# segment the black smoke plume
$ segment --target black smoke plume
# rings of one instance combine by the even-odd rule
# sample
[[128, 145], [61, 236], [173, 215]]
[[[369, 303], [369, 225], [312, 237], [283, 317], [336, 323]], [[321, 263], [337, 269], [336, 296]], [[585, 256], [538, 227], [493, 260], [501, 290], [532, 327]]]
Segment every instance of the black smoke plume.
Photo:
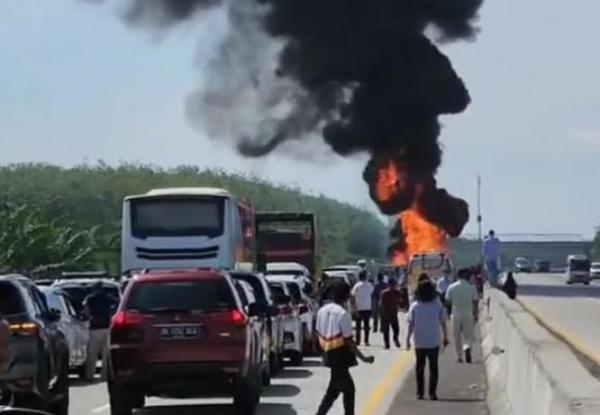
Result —
[[[199, 128], [211, 129], [213, 115], [235, 135], [237, 149], [244, 155], [255, 157], [262, 156], [291, 140], [301, 140], [315, 132], [320, 132], [325, 142], [337, 153], [344, 156], [366, 151], [372, 157], [363, 174], [373, 199], [385, 214], [396, 214], [417, 204], [425, 218], [441, 227], [452, 236], [459, 235], [468, 219], [468, 205], [436, 186], [434, 177], [441, 162], [442, 153], [438, 140], [440, 133], [439, 115], [462, 113], [470, 102], [469, 93], [447, 57], [437, 47], [435, 41], [449, 41], [472, 38], [477, 31], [473, 24], [483, 0], [131, 0], [128, 16], [130, 20], [153, 20], [167, 25], [189, 20], [210, 7], [227, 7], [233, 19], [232, 33], [242, 33], [236, 44], [238, 52], [246, 57], [245, 61], [222, 60], [220, 67], [228, 73], [223, 64], [247, 62], [246, 82], [226, 83], [225, 87], [194, 96], [189, 102], [188, 112]], [[392, 200], [380, 201], [375, 192], [378, 168], [390, 160], [402, 164], [406, 179]], [[235, 120], [241, 90], [250, 86], [258, 92], [244, 105], [259, 109], [258, 122], [249, 124], [244, 118], [245, 131], [230, 128], [226, 114]], [[244, 45], [248, 38], [255, 39], [257, 43]], [[225, 56], [232, 53], [231, 48], [222, 51]], [[265, 48], [256, 47], [261, 41]]]

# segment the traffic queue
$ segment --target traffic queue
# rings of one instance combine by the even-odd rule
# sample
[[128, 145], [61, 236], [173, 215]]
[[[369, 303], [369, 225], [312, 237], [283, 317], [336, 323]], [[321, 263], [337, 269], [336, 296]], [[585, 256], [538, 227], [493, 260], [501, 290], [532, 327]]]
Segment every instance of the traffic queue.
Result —
[[[91, 277], [69, 279], [59, 278], [49, 285], [46, 280], [40, 285], [22, 275], [0, 276], [0, 385], [2, 405], [43, 410], [55, 415], [68, 415], [69, 383], [74, 375], [85, 381], [98, 380], [97, 365], [106, 376], [112, 414], [130, 414], [136, 408], [143, 407], [145, 396], [199, 397], [231, 395], [239, 413], [254, 413], [263, 387], [287, 365], [301, 365], [304, 357], [316, 353], [314, 330], [317, 303], [311, 296], [311, 280], [307, 276], [307, 268], [290, 262], [290, 273], [286, 274], [281, 262], [274, 274], [218, 270], [210, 268], [143, 271], [130, 278], [124, 290], [119, 290], [119, 284], [107, 278]], [[96, 315], [85, 302], [102, 290], [109, 299], [110, 317], [105, 344], [98, 348], [93, 341], [94, 332], [102, 330], [92, 326]], [[90, 374], [86, 366], [90, 360], [94, 369]], [[294, 274], [300, 268], [303, 274]]]
[[315, 296], [316, 272], [320, 268], [317, 241], [316, 217], [309, 213], [275, 213], [255, 214], [251, 204], [222, 189], [201, 188], [154, 189], [145, 194], [126, 197], [122, 205], [121, 275], [118, 281], [98, 272], [68, 273], [45, 280], [34, 281], [22, 275], [0, 276], [0, 343], [4, 348], [0, 353], [0, 405], [32, 408], [56, 415], [68, 415], [71, 373], [84, 381], [97, 380], [100, 365], [100, 379], [107, 382], [111, 415], [127, 415], [144, 406], [146, 397], [192, 398], [229, 395], [238, 414], [254, 414], [263, 388], [286, 365], [301, 365], [304, 357], [318, 352], [315, 320], [319, 303]]

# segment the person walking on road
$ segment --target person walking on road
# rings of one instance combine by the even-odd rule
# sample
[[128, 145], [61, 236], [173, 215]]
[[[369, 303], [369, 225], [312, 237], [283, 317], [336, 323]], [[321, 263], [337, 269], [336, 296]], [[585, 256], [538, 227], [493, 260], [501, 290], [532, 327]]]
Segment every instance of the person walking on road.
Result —
[[472, 355], [471, 351], [474, 335], [474, 326], [478, 309], [479, 296], [477, 290], [469, 281], [471, 273], [468, 269], [462, 269], [458, 271], [458, 281], [452, 284], [449, 288], [447, 294], [447, 299], [452, 309], [452, 315], [451, 320], [453, 328], [453, 335], [458, 362], [463, 363], [463, 352], [466, 363], [472, 363]]
[[398, 288], [397, 281], [393, 278], [391, 278], [388, 283], [388, 288], [382, 291], [379, 302], [379, 309], [381, 317], [381, 327], [384, 341], [385, 349], [390, 349], [390, 327], [393, 335], [393, 340], [396, 347], [400, 348], [401, 344], [399, 340], [399, 329], [398, 312], [402, 309], [406, 309], [407, 304], [404, 303], [404, 299], [401, 292]]
[[440, 297], [441, 302], [446, 308], [448, 315], [450, 315], [451, 311], [450, 305], [447, 301], [446, 297], [447, 291], [450, 286], [454, 281], [451, 275], [450, 271], [445, 271], [443, 277], [437, 281], [437, 291]]
[[449, 344], [446, 323], [447, 318], [445, 309], [438, 297], [436, 288], [426, 274], [422, 274], [419, 279], [417, 288], [415, 292], [415, 301], [411, 304], [408, 314], [408, 331], [406, 343], [407, 349], [411, 350], [411, 337], [414, 333], [414, 342], [416, 358], [416, 368], [417, 398], [421, 401], [424, 397], [424, 373], [427, 360], [429, 365], [429, 396], [431, 400], [437, 400], [438, 368], [438, 363], [440, 348]]
[[355, 386], [349, 368], [357, 365], [357, 358], [367, 363], [373, 363], [375, 359], [371, 356], [365, 356], [357, 347], [353, 340], [351, 315], [344, 307], [350, 296], [350, 287], [342, 281], [336, 281], [331, 286], [333, 302], [323, 306], [317, 313], [316, 326], [320, 346], [323, 351], [323, 362], [330, 370], [330, 380], [324, 396], [318, 408], [317, 415], [326, 415], [338, 397], [342, 392], [345, 415], [355, 415]]
[[367, 275], [365, 271], [361, 271], [359, 275], [359, 281], [354, 286], [352, 290], [352, 295], [354, 307], [356, 314], [356, 344], [361, 345], [361, 334], [364, 329], [364, 336], [365, 344], [369, 347], [370, 320], [372, 315], [373, 299], [372, 297], [374, 289], [372, 284], [367, 279]]
[[378, 333], [379, 329], [379, 323], [381, 319], [381, 311], [379, 308], [379, 302], [382, 292], [388, 287], [384, 280], [384, 274], [380, 273], [377, 275], [376, 282], [374, 287], [372, 299], [373, 309], [373, 331]]
[[94, 284], [92, 293], [83, 300], [84, 311], [89, 319], [89, 335], [88, 346], [85, 370], [85, 378], [89, 381], [94, 379], [98, 357], [102, 357], [102, 366], [101, 379], [105, 381], [107, 372], [106, 366], [108, 343], [108, 335], [112, 312], [112, 307], [116, 300], [107, 294], [102, 287], [102, 282], [99, 281]]
[[487, 274], [488, 281], [491, 287], [496, 288], [498, 285], [499, 265], [500, 245], [500, 241], [495, 235], [494, 230], [490, 230], [488, 235], [485, 237], [482, 248], [483, 252], [482, 253]]

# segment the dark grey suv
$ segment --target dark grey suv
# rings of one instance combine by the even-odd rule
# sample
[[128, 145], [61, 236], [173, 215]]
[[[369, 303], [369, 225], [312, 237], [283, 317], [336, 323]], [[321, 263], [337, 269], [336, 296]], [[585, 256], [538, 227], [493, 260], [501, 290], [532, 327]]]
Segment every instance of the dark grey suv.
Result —
[[3, 397], [10, 396], [12, 406], [32, 408], [48, 411], [55, 415], [68, 415], [69, 397], [69, 353], [68, 344], [64, 334], [58, 329], [59, 312], [48, 308], [45, 298], [31, 280], [19, 275], [0, 276], [0, 314], [8, 323], [11, 334], [9, 342], [8, 364], [0, 374], [0, 388]]

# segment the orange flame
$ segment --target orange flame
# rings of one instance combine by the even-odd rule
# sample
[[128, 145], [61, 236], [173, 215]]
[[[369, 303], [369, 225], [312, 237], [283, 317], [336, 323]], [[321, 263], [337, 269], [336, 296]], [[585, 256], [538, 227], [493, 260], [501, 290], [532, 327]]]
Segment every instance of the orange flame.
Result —
[[402, 212], [399, 217], [405, 238], [406, 249], [403, 251], [395, 252], [392, 258], [394, 265], [405, 265], [412, 256], [416, 254], [432, 252], [438, 252], [447, 253], [446, 234], [443, 230], [423, 218], [416, 208], [413, 207], [409, 210]]
[[[416, 254], [431, 252], [447, 252], [446, 234], [442, 229], [426, 220], [419, 212], [418, 200], [418, 196], [423, 189], [422, 185], [417, 184], [415, 187], [415, 201], [410, 209], [399, 213], [398, 217], [404, 236], [405, 250], [397, 249], [391, 254], [391, 262], [397, 266], [401, 266], [406, 265], [411, 257]], [[396, 162], [390, 161], [379, 170], [378, 181], [376, 185], [376, 194], [379, 201], [387, 202], [406, 187], [405, 176], [402, 165]]]

